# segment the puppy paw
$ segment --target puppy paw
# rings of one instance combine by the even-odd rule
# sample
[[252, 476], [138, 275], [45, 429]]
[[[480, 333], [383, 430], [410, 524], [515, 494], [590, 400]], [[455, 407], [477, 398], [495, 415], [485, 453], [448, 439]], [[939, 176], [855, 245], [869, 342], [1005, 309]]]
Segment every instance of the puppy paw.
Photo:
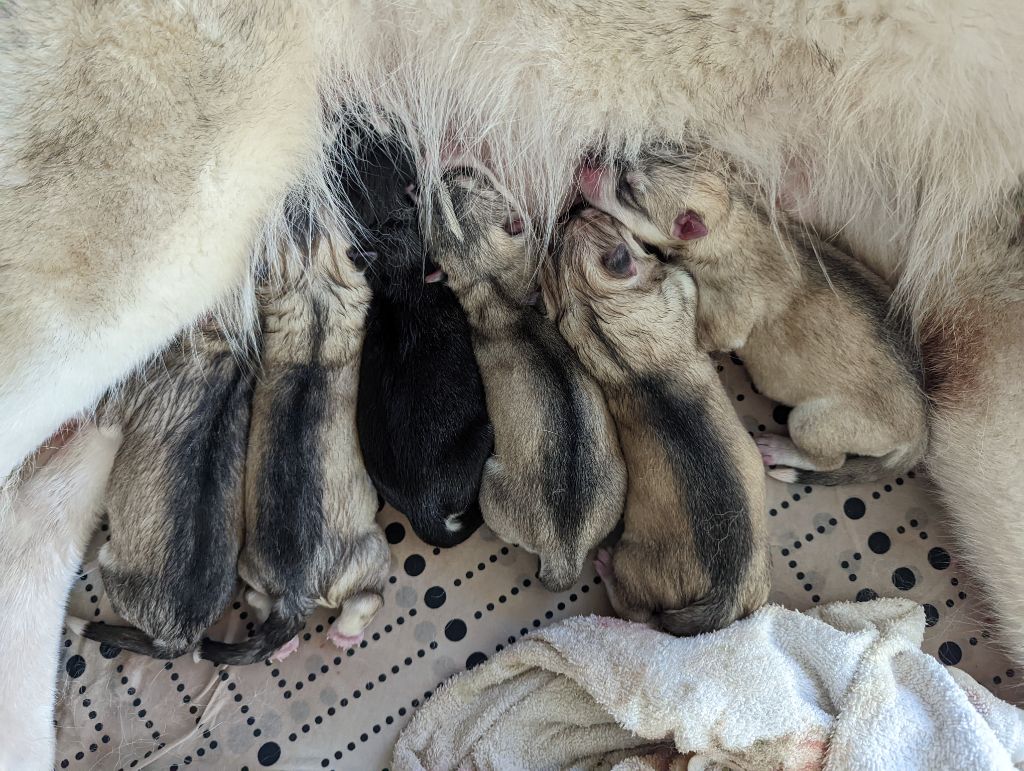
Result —
[[354, 648], [362, 642], [364, 638], [363, 632], [353, 635], [347, 635], [343, 634], [332, 626], [327, 633], [327, 639], [340, 649]]
[[607, 581], [614, 576], [611, 553], [606, 549], [598, 549], [594, 562], [595, 570], [603, 580]]
[[776, 480], [788, 484], [792, 484], [797, 482], [797, 473], [796, 469], [784, 466], [777, 466], [766, 469], [767, 475]]
[[781, 465], [792, 463], [792, 459], [800, 454], [793, 442], [787, 437], [775, 434], [761, 433], [754, 436], [755, 444], [766, 466]]
[[298, 636], [295, 636], [276, 651], [270, 657], [271, 661], [282, 661], [299, 649], [299, 640]]

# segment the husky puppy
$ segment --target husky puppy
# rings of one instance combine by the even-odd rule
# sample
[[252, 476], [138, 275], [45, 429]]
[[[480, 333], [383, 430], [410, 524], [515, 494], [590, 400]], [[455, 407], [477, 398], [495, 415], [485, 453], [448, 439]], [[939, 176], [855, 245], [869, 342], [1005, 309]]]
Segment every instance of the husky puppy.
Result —
[[483, 467], [493, 447], [493, 434], [465, 313], [450, 288], [439, 282], [424, 283], [428, 271], [412, 188], [416, 182], [415, 163], [408, 148], [397, 139], [362, 131], [347, 134], [347, 156], [336, 171], [341, 198], [349, 204], [356, 220], [354, 253], [366, 266], [365, 274], [373, 293], [367, 320], [359, 378], [358, 433], [364, 461], [375, 487], [385, 500], [408, 517], [418, 536], [433, 546], [450, 547], [467, 539], [483, 521], [477, 500]]
[[626, 473], [615, 429], [600, 390], [551, 321], [528, 302], [535, 285], [535, 269], [529, 262], [521, 218], [511, 212], [506, 198], [481, 175], [456, 169], [445, 176], [431, 212], [424, 211], [429, 250], [468, 315], [495, 436], [494, 453], [486, 464], [480, 491], [480, 504], [485, 523], [499, 536], [540, 556], [539, 578], [548, 590], [563, 591], [578, 579], [587, 553], [611, 531], [621, 517], [626, 487]]
[[543, 278], [545, 301], [556, 315], [561, 332], [602, 387], [617, 427], [629, 475], [623, 533], [610, 558], [602, 551], [595, 566], [608, 583], [609, 597], [619, 614], [637, 621], [655, 620], [666, 631], [684, 636], [718, 629], [756, 609], [768, 599], [770, 562], [764, 517], [764, 476], [757, 452], [724, 393], [712, 363], [696, 342], [696, 287], [685, 270], [661, 263], [608, 215], [587, 208], [570, 219], [556, 241], [555, 252]]
[[130, 626], [88, 622], [78, 630], [85, 637], [158, 658], [175, 658], [193, 650], [209, 626], [217, 620], [235, 590], [242, 526], [243, 482], [253, 376], [236, 358], [225, 335], [212, 323], [197, 332], [183, 337], [100, 408], [100, 425], [122, 424], [124, 438], [111, 473], [105, 501], [112, 536], [99, 552], [100, 573], [113, 608]]
[[246, 599], [267, 618], [255, 636], [233, 645], [204, 639], [200, 651], [202, 657], [218, 663], [243, 664], [263, 660], [276, 651], [275, 658], [284, 658], [298, 647], [297, 635], [317, 604], [342, 610], [327, 635], [338, 647], [349, 647], [362, 641], [362, 632], [383, 604], [382, 592], [390, 566], [389, 548], [376, 520], [377, 498], [360, 457], [355, 420], [359, 362], [365, 315], [371, 297], [366, 282], [344, 253], [324, 232], [314, 232], [310, 251], [312, 264], [306, 275], [293, 277], [282, 291], [269, 290], [262, 311], [262, 377], [255, 387], [246, 469], [246, 537], [237, 572], [250, 588]]
[[793, 407], [788, 422], [790, 438], [765, 433], [755, 438], [765, 463], [779, 466], [768, 473], [781, 481], [805, 484], [842, 484], [869, 481], [910, 469], [922, 459], [927, 445], [927, 408], [922, 386], [922, 364], [906, 319], [888, 307], [889, 288], [877, 276], [844, 253], [782, 219], [776, 224], [731, 172], [727, 161], [711, 152], [698, 153], [672, 148], [646, 151], [637, 162], [615, 169], [584, 167], [580, 186], [587, 201], [615, 217], [638, 238], [667, 252], [692, 274], [700, 292], [697, 313], [698, 341], [706, 351], [735, 351], [742, 357], [755, 384], [766, 396]]
[[[633, 152], [648, 142], [697, 132], [734, 157], [762, 188], [785, 199], [802, 222], [842, 236], [854, 254], [899, 283], [898, 300], [911, 307], [937, 387], [928, 469], [962, 534], [961, 551], [988, 588], [1009, 646], [1024, 663], [1024, 530], [1016, 526], [1024, 501], [1019, 449], [1024, 430], [1024, 300], [1024, 258], [1009, 245], [1021, 222], [1010, 203], [1024, 176], [1024, 89], [1023, 4], [1012, 0], [952, 0], [947, 4], [854, 0], [833, 4], [689, 0], [676, 4], [609, 1], [588, 6], [539, 0], [437, 3], [273, 0], [222, 2], [8, 2], [0, 12], [0, 302], [0, 474], [3, 478], [65, 421], [84, 409], [246, 282], [248, 258], [266, 223], [280, 220], [283, 197], [303, 179], [326, 175], [331, 134], [323, 128], [324, 107], [369, 100], [398, 119], [425, 154], [424, 183], [436, 181], [442, 142], [453, 135], [473, 153], [485, 154], [535, 219], [551, 221], [581, 154], [596, 143]], [[49, 730], [43, 710], [26, 710], [4, 735]], [[23, 766], [49, 768], [53, 758], [35, 756]]]

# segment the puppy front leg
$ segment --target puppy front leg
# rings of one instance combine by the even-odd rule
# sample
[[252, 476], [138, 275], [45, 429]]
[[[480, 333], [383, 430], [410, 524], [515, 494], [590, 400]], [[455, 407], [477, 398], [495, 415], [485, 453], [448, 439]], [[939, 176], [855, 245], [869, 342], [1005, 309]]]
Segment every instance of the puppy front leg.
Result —
[[106, 483], [120, 440], [120, 431], [86, 424], [0, 504], [0, 593], [6, 618], [0, 626], [0, 684], [0, 768], [30, 771], [52, 768], [54, 748], [53, 711], [61, 629], [69, 589], [95, 526]]

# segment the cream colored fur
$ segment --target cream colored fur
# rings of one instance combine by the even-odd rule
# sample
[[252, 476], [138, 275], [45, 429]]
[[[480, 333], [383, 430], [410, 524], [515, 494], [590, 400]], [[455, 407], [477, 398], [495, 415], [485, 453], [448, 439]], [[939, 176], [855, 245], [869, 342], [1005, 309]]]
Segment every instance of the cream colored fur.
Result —
[[[971, 248], [963, 236], [988, 220], [1024, 175], [1024, 6], [1015, 0], [833, 0], [691, 0], [676, 4], [558, 0], [415, 2], [411, 0], [158, 0], [7, 2], [0, 6], [0, 441], [0, 476], [8, 474], [66, 418], [85, 408], [191, 322], [246, 284], [248, 253], [261, 232], [279, 229], [282, 196], [293, 185], [322, 189], [323, 108], [366, 99], [398, 116], [424, 152], [424, 179], [428, 186], [453, 146], [485, 157], [507, 185], [543, 221], [566, 197], [580, 153], [597, 147], [634, 152], [648, 139], [696, 134], [736, 158], [745, 174], [828, 234], [835, 233], [900, 284], [900, 294], [940, 345], [965, 337], [966, 314], [986, 344], [1008, 301], [1023, 302], [1020, 253]], [[1024, 488], [1020, 464], [1004, 454], [1022, 434], [998, 442], [954, 400], [940, 409], [933, 455], [937, 481], [965, 533], [979, 516], [1004, 556], [975, 563], [994, 595], [1022, 596], [1024, 540], [1014, 499]], [[1016, 409], [1004, 384], [1022, 381], [1020, 356], [1007, 356], [996, 382], [978, 380], [958, 398], [1004, 412]], [[1000, 616], [1017, 659], [1024, 661], [1024, 619], [1019, 613]], [[981, 505], [970, 493], [976, 486], [998, 493]], [[965, 354], [952, 343], [945, 359]]]
[[0, 627], [0, 650], [5, 658], [0, 674], [0, 770], [42, 771], [53, 767], [54, 736], [52, 719], [62, 623], [68, 593], [98, 519], [107, 479], [122, 438], [119, 426], [101, 428], [86, 423], [57, 450], [44, 449], [24, 469], [26, 481], [11, 499], [0, 500], [0, 592], [7, 617]]

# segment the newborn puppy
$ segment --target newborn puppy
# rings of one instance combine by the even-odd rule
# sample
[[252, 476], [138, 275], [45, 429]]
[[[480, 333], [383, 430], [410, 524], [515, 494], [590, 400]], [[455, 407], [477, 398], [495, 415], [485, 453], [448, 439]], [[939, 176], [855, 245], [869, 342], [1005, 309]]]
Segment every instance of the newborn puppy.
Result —
[[639, 621], [653, 621], [672, 634], [694, 634], [718, 629], [762, 606], [768, 597], [770, 564], [764, 520], [764, 476], [758, 454], [723, 390], [709, 357], [697, 347], [695, 335], [696, 289], [686, 271], [663, 264], [647, 252], [609, 216], [588, 208], [570, 220], [559, 235], [543, 281], [545, 301], [556, 317], [561, 332], [602, 387], [617, 428], [629, 474], [623, 534], [612, 555], [600, 553], [596, 568], [608, 584], [609, 596], [619, 615]]
[[382, 592], [390, 566], [389, 547], [375, 519], [378, 500], [360, 458], [355, 421], [359, 359], [369, 290], [363, 277], [323, 232], [314, 233], [308, 273], [286, 282], [286, 289], [268, 292], [262, 308], [263, 343], [262, 376], [254, 392], [246, 471], [246, 539], [237, 570], [250, 589], [246, 599], [264, 614], [265, 622], [255, 636], [235, 644], [203, 640], [201, 656], [216, 663], [243, 664], [264, 660], [277, 650], [275, 658], [283, 658], [298, 648], [297, 636], [317, 604], [342, 610], [327, 635], [339, 648], [358, 644], [366, 627], [383, 604]]
[[847, 255], [781, 219], [776, 226], [730, 171], [726, 161], [709, 153], [688, 157], [682, 150], [650, 151], [635, 165], [617, 170], [585, 168], [581, 176], [581, 190], [592, 204], [614, 216], [642, 240], [667, 251], [691, 272], [699, 289], [698, 326], [700, 343], [707, 350], [736, 351], [744, 360], [754, 383], [766, 396], [793, 407], [788, 420], [790, 438], [767, 434], [756, 437], [765, 464], [789, 467], [768, 470], [771, 475], [785, 482], [840, 484], [869, 481], [910, 468], [922, 460], [927, 444], [926, 398], [921, 387], [921, 362], [907, 323], [886, 304], [890, 293], [884, 282]]
[[341, 198], [349, 203], [357, 222], [355, 255], [367, 265], [365, 273], [373, 294], [367, 318], [359, 381], [358, 431], [364, 462], [377, 490], [389, 504], [406, 515], [419, 537], [429, 544], [443, 548], [461, 543], [473, 533], [482, 520], [477, 498], [483, 468], [493, 446], [493, 433], [487, 414], [484, 392], [473, 350], [466, 315], [451, 290], [441, 283], [424, 283], [427, 270], [415, 204], [409, 192], [415, 184], [415, 165], [408, 148], [394, 138], [353, 131], [347, 137], [348, 156], [339, 161], [336, 180]]
[[627, 478], [615, 429], [600, 390], [551, 322], [527, 302], [535, 284], [520, 220], [510, 213], [507, 201], [485, 179], [464, 170], [447, 173], [428, 218], [431, 253], [468, 315], [495, 436], [494, 454], [486, 463], [479, 499], [484, 520], [499, 536], [540, 556], [539, 578], [550, 591], [562, 591], [578, 579], [588, 551], [613, 529], [622, 513]]
[[217, 620], [234, 592], [242, 523], [243, 477], [253, 377], [236, 359], [227, 339], [210, 323], [180, 339], [127, 384], [120, 396], [109, 398], [98, 414], [101, 426], [122, 426], [124, 439], [111, 472], [106, 495], [111, 540], [100, 549], [99, 563], [104, 586], [114, 609], [130, 626], [89, 623], [77, 630], [85, 637], [158, 658], [174, 658], [193, 650], [207, 628]]

